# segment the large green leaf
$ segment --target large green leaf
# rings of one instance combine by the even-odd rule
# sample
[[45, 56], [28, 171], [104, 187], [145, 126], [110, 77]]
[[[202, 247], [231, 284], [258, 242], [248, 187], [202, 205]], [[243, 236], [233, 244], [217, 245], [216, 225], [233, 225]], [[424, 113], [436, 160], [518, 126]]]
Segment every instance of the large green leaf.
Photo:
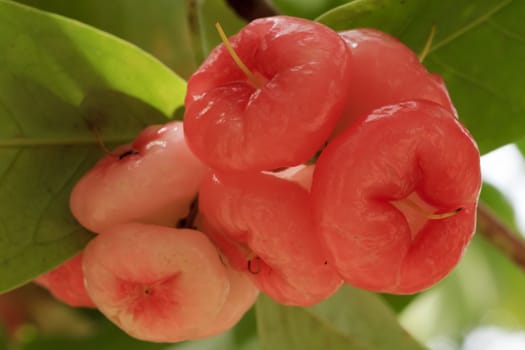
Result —
[[441, 74], [446, 82], [461, 119], [471, 131], [478, 142], [481, 152], [485, 153], [499, 146], [512, 142], [525, 136], [525, 85], [520, 77], [525, 76], [525, 26], [522, 25], [525, 12], [525, 2], [516, 0], [356, 0], [348, 4], [335, 9], [318, 18], [322, 22], [339, 30], [365, 26], [381, 28], [397, 36], [417, 52], [421, 50], [430, 33], [433, 24], [436, 28], [436, 34], [425, 62], [429, 70]]
[[63, 261], [84, 246], [90, 236], [70, 215], [68, 205], [69, 192], [77, 179], [102, 153], [92, 130], [96, 126], [104, 142], [111, 144], [127, 142], [145, 125], [162, 121], [182, 106], [185, 92], [185, 82], [153, 58], [135, 47], [104, 33], [77, 22], [31, 9], [11, 2], [0, 1], [0, 132], [0, 291], [6, 291], [22, 284]]
[[281, 350], [298, 349], [309, 350], [327, 349], [336, 350], [340, 349], [365, 350], [389, 350], [393, 349], [414, 350], [425, 349], [416, 342], [400, 327], [394, 314], [379, 297], [371, 293], [351, 287], [345, 286], [332, 297], [319, 304], [309, 308], [288, 307], [276, 304], [267, 297], [260, 297], [256, 308], [261, 350]]
[[34, 0], [15, 0], [18, 2], [78, 20], [113, 34], [138, 46], [152, 54], [183, 77], [189, 77], [196, 68], [195, 58], [193, 50], [193, 41], [190, 30], [189, 1], [183, 0], [162, 0], [148, 1], [126, 0]]

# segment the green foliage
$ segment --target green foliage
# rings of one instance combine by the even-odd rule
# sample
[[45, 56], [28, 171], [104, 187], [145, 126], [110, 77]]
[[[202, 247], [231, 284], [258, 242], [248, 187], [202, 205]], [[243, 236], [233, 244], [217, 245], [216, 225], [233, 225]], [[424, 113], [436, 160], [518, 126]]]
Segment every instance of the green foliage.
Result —
[[[29, 339], [18, 342], [13, 346], [13, 350], [41, 350], [45, 349], [62, 350], [91, 350], [95, 349], [108, 350], [124, 349], [129, 350], [198, 350], [221, 349], [252, 350], [258, 349], [254, 309], [251, 309], [233, 329], [220, 335], [206, 339], [172, 344], [163, 344], [140, 341], [129, 336], [103, 317], [97, 316], [91, 317], [93, 324], [89, 332], [77, 335], [57, 333], [49, 334], [38, 332]], [[76, 317], [85, 318], [91, 314], [91, 310], [82, 310]], [[0, 346], [2, 345], [2, 335], [0, 331]], [[63, 307], [61, 304], [55, 307]]]
[[325, 12], [335, 7], [346, 3], [353, 0], [273, 0], [272, 2], [280, 13], [293, 16], [308, 18], [313, 19]]
[[214, 47], [221, 43], [221, 40], [215, 27], [215, 23], [220, 23], [224, 30], [226, 35], [230, 36], [238, 32], [247, 22], [237, 16], [227, 5], [223, 0], [195, 0], [195, 18], [197, 22], [197, 36], [200, 40], [202, 57], [201, 56], [200, 61], [207, 57]]
[[198, 350], [221, 349], [250, 350], [259, 350], [259, 343], [257, 337], [255, 314], [255, 308], [252, 308], [233, 329], [220, 335], [206, 339], [195, 341], [191, 341], [176, 345], [166, 350]]
[[395, 315], [377, 295], [348, 286], [344, 286], [332, 297], [314, 306], [307, 308], [289, 307], [276, 304], [267, 297], [261, 296], [257, 304], [257, 319], [261, 345], [261, 350], [284, 350], [295, 349], [314, 350], [321, 349], [390, 350], [394, 348], [406, 350], [418, 350], [424, 348], [416, 342], [398, 325]]
[[[370, 27], [394, 34], [397, 36], [404, 31], [411, 21], [416, 16], [425, 9], [428, 2], [427, 0], [381, 0], [377, 1], [369, 0], [363, 0], [359, 1], [351, 1], [339, 7], [334, 8], [319, 16], [316, 20], [327, 25], [336, 30], [340, 31], [355, 28]], [[430, 27], [427, 27], [428, 34]]]
[[70, 215], [68, 204], [69, 193], [74, 183], [89, 166], [103, 154], [93, 131], [95, 127], [107, 144], [123, 143], [133, 139], [135, 134], [146, 125], [162, 121], [184, 103], [185, 83], [149, 55], [122, 41], [77, 22], [33, 10], [10, 2], [0, 1], [0, 60], [3, 68], [0, 73], [0, 199], [0, 291], [6, 291], [24, 283], [61, 262], [83, 247], [90, 236]]
[[[319, 17], [320, 21], [339, 30], [365, 26], [380, 28], [394, 34], [416, 51], [421, 52], [434, 24], [436, 29], [436, 34], [425, 62], [430, 71], [439, 73], [445, 80], [462, 121], [469, 129], [476, 139], [483, 154], [505, 144], [513, 142], [524, 136], [525, 122], [523, 115], [525, 111], [525, 86], [518, 77], [525, 76], [525, 47], [523, 43], [525, 28], [522, 24], [525, 5], [524, 1], [497, 0], [358, 0], [337, 8]], [[496, 124], [497, 132], [493, 131]]]
[[80, 337], [62, 336], [38, 337], [26, 343], [19, 346], [17, 350], [41, 350], [45, 349], [62, 350], [69, 350], [73, 349], [78, 350], [111, 349], [142, 350], [166, 350], [168, 345], [139, 341], [130, 337], [115, 326], [105, 320], [98, 331], [89, 336], [78, 336]]
[[188, 77], [196, 70], [196, 59], [194, 51], [194, 44], [191, 31], [188, 0], [159, 0], [144, 2], [133, 0], [87, 0], [74, 1], [68, 0], [15, 0], [18, 2], [75, 19], [115, 35], [136, 45], [152, 54], [181, 76]]
[[520, 140], [520, 141], [516, 143], [516, 145], [524, 157], [525, 157], [525, 139], [524, 139]]

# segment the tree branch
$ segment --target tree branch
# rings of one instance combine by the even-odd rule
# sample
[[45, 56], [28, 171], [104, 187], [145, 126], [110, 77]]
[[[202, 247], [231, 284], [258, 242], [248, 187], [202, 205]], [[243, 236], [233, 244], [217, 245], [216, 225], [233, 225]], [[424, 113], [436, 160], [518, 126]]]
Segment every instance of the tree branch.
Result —
[[271, 4], [264, 0], [227, 0], [227, 2], [234, 11], [240, 16], [248, 21], [251, 21], [257, 18], [278, 15], [278, 13], [274, 7]]
[[503, 223], [492, 211], [489, 207], [482, 203], [479, 203], [477, 211], [477, 216], [478, 232], [491, 244], [500, 250], [500, 252], [511, 260], [525, 272], [525, 241], [518, 236], [513, 230]]

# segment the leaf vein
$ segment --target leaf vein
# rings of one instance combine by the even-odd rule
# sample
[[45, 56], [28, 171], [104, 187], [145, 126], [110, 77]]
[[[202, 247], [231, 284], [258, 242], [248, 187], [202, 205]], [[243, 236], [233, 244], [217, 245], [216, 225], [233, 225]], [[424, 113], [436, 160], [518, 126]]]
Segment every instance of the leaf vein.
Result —
[[19, 133], [23, 134], [23, 129], [21, 124], [19, 123], [14, 114], [5, 102], [2, 101], [2, 99], [0, 99], [0, 106], [5, 110], [5, 114], [7, 117], [7, 118], [11, 120], [17, 129], [18, 129]]
[[49, 208], [53, 203], [62, 193], [71, 182], [72, 182], [75, 175], [79, 170], [83, 164], [87, 159], [89, 155], [89, 152], [86, 152], [82, 158], [75, 166], [68, 176], [65, 177], [65, 181], [61, 184], [59, 189], [52, 194], [46, 204], [43, 208], [36, 221], [32, 232], [30, 238], [31, 236], [30, 242], [36, 242], [35, 238], [38, 232], [45, 214]]
[[488, 85], [464, 73], [463, 73], [449, 65], [438, 59], [434, 56], [428, 60], [442, 67], [443, 70], [447, 71], [451, 74], [470, 84], [482, 89], [488, 92], [497, 98], [505, 102], [506, 103], [513, 104], [513, 102], [505, 96], [499, 93]]
[[492, 19], [487, 21], [487, 24], [492, 28], [502, 34], [506, 37], [515, 41], [519, 44], [524, 45], [525, 47], [525, 40], [522, 35], [512, 30], [507, 28], [499, 23]]
[[342, 337], [351, 343], [357, 345], [364, 350], [368, 349], [372, 350], [368, 344], [359, 339], [354, 338], [353, 336], [346, 333], [342, 331], [334, 324], [326, 319], [321, 317], [314, 312], [306, 308], [300, 309], [307, 314], [311, 318], [315, 320], [319, 323], [326, 329], [330, 332]]
[[452, 33], [450, 35], [434, 45], [431, 49], [429, 53], [431, 53], [453, 42], [454, 40], [472, 30], [478, 26], [489, 20], [489, 19], [511, 3], [512, 3], [512, 0], [506, 0], [501, 2], [497, 5], [487, 11], [484, 15], [480, 16]]
[[20, 149], [18, 150], [17, 150], [15, 154], [11, 159], [9, 163], [2, 174], [0, 174], [0, 183], [1, 185], [4, 181], [6, 177], [13, 168], [15, 164], [18, 160], [22, 152], [22, 150]]

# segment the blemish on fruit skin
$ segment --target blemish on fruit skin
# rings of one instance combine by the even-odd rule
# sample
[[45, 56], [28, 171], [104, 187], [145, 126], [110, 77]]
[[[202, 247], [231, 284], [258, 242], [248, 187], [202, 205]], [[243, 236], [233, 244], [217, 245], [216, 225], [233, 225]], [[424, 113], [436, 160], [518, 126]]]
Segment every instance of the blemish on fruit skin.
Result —
[[250, 273], [256, 275], [260, 273], [261, 271], [261, 264], [260, 259], [257, 255], [256, 257], [247, 261], [247, 268]]
[[139, 154], [139, 152], [133, 149], [130, 149], [120, 154], [118, 157], [119, 160], [122, 160], [127, 157], [133, 155]]

